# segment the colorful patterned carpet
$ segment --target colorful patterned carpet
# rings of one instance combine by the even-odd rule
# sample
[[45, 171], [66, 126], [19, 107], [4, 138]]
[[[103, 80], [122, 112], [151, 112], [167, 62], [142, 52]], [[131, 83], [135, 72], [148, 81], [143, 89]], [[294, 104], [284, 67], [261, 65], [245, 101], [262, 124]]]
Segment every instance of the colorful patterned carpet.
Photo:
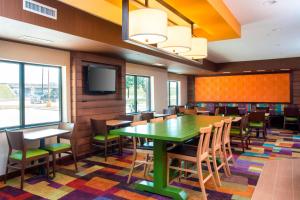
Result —
[[[74, 167], [72, 164], [61, 166], [57, 175], [53, 180], [48, 180], [43, 177], [27, 174], [24, 190], [19, 190], [19, 178], [12, 179], [8, 181], [7, 185], [0, 183], [0, 200], [12, 199], [16, 200], [53, 199], [71, 200], [69, 199], [84, 200], [135, 199], [169, 199], [156, 195], [137, 191], [133, 189], [133, 184], [126, 184], [127, 177], [131, 160], [131, 154], [128, 152], [121, 157], [111, 156], [106, 163], [103, 158], [99, 156], [94, 156], [84, 159], [79, 162], [79, 166], [80, 172], [74, 173]], [[235, 141], [233, 142], [236, 162], [236, 166], [231, 168], [233, 175], [227, 179], [222, 173], [222, 187], [215, 189], [210, 181], [206, 186], [209, 200], [215, 200], [227, 199], [242, 200], [251, 199], [252, 194], [265, 161], [274, 159], [293, 158], [300, 157], [300, 135], [286, 130], [272, 130], [268, 135], [268, 139], [265, 141], [256, 139], [251, 142], [250, 149], [243, 153], [239, 147], [235, 145]], [[192, 178], [179, 182], [175, 182], [172, 184], [183, 188], [189, 193], [189, 199], [200, 199], [201, 192], [196, 178]], [[132, 183], [139, 179], [143, 179], [142, 168], [135, 171]]]

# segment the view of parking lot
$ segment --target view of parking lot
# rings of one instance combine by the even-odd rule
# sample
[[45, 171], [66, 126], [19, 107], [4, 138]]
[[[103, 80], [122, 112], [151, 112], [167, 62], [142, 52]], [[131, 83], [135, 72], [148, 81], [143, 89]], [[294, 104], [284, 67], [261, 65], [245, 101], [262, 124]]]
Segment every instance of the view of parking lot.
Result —
[[[21, 126], [21, 109], [25, 114], [25, 125], [44, 123], [51, 122], [55, 122], [60, 120], [59, 82], [59, 68], [30, 65], [25, 65], [23, 70], [18, 63], [0, 62], [0, 128], [6, 127]], [[20, 71], [24, 72], [24, 82], [20, 82]], [[24, 108], [22, 105], [22, 99], [24, 99]], [[20, 88], [24, 88], [25, 91], [21, 92]]]

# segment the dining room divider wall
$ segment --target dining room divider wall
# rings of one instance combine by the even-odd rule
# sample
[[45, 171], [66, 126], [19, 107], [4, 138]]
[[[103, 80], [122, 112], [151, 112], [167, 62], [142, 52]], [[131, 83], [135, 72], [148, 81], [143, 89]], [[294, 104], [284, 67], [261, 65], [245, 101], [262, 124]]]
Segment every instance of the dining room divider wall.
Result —
[[[72, 121], [77, 123], [76, 141], [77, 153], [78, 156], [86, 154], [91, 152], [92, 148], [91, 143], [91, 132], [90, 119], [94, 118], [106, 120], [115, 118], [120, 115], [125, 113], [125, 62], [124, 60], [101, 56], [96, 54], [85, 53], [77, 52], [71, 52], [71, 93]], [[85, 93], [84, 84], [83, 62], [87, 62], [103, 64], [107, 64], [116, 67], [117, 71], [116, 93], [112, 94], [100, 95], [93, 95]]]

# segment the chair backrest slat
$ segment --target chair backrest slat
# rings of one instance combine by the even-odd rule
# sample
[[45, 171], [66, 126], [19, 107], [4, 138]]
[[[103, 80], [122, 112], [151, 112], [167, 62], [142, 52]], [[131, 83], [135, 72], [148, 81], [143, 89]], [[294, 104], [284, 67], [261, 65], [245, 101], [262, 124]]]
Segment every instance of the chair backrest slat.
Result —
[[209, 153], [209, 146], [211, 134], [212, 128], [212, 126], [208, 126], [210, 127], [201, 128], [200, 131], [200, 135], [197, 151], [197, 156], [200, 160], [201, 155], [206, 154], [208, 155]]
[[230, 142], [230, 134], [232, 122], [232, 118], [226, 118], [228, 119], [224, 119], [224, 124], [222, 138], [222, 143], [223, 145], [229, 142]]
[[11, 150], [16, 150], [25, 151], [26, 147], [25, 148], [24, 136], [23, 131], [7, 131], [6, 129], [6, 134], [9, 146]]
[[[142, 138], [142, 139], [138, 137], [133, 137], [133, 147], [135, 151], [137, 149], [137, 145], [140, 146], [141, 146], [142, 143], [147, 142], [147, 138]], [[145, 121], [140, 121], [132, 122], [131, 125], [132, 127], [140, 125], [147, 125], [147, 120], [143, 120]], [[136, 140], [136, 139], [138, 139], [138, 145]]]
[[294, 106], [292, 107], [285, 107], [284, 110], [284, 116], [289, 117], [299, 117], [299, 108]]
[[107, 136], [108, 134], [108, 129], [106, 124], [106, 120], [92, 119], [91, 120], [91, 124], [92, 132], [94, 136], [99, 135]]
[[74, 123], [66, 122], [60, 122], [58, 126], [58, 129], [66, 130], [70, 131], [70, 133], [59, 136], [59, 138], [68, 139], [69, 139], [73, 141], [71, 142], [76, 142], [72, 140], [75, 140], [76, 140], [76, 130], [75, 126], [76, 127]]
[[257, 112], [251, 112], [249, 115], [248, 120], [251, 122], [264, 122], [265, 120], [265, 112], [261, 111]]
[[217, 149], [221, 148], [222, 141], [222, 137], [224, 122], [223, 120], [220, 122], [214, 123], [214, 129], [212, 141], [212, 147], [213, 149]]

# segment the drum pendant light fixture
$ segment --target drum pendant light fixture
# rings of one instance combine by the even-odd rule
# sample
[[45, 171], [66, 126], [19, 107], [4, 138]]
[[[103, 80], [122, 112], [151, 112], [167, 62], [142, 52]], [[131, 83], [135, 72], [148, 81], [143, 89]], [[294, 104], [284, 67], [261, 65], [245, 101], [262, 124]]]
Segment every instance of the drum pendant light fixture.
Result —
[[149, 8], [144, 8], [142, 9], [135, 10], [129, 12], [129, 38], [136, 41], [146, 44], [155, 44], [166, 41], [167, 39], [167, 35], [168, 19], [167, 14], [165, 11], [157, 9]]
[[187, 52], [191, 50], [191, 37], [192, 39], [191, 32], [191, 28], [186, 26], [169, 26], [168, 29], [167, 37], [168, 39], [164, 42], [158, 44], [158, 48], [162, 49], [171, 53], [175, 53], [177, 54]]
[[203, 59], [207, 57], [207, 39], [205, 38], [201, 38], [194, 37], [193, 36], [192, 41], [191, 51], [184, 53], [181, 54], [181, 56], [183, 56], [189, 59], [196, 60]]

